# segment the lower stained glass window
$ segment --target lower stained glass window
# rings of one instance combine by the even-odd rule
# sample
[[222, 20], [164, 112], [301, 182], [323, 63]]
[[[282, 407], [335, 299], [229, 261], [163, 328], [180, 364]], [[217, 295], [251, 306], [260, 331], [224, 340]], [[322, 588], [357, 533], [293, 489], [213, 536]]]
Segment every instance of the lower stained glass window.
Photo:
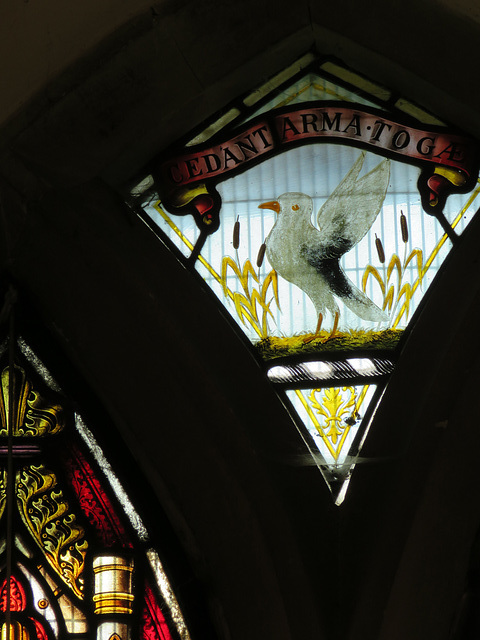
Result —
[[149, 534], [90, 430], [42, 364], [22, 339], [15, 344], [4, 343], [0, 357], [0, 627], [2, 640], [129, 640], [136, 637], [145, 640], [188, 640], [189, 634], [178, 604], [164, 572], [157, 552], [150, 545]]

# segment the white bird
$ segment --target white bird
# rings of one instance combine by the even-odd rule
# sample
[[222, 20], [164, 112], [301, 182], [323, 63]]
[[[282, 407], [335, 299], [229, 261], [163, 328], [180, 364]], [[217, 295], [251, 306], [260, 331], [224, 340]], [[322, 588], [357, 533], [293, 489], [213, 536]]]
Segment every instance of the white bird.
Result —
[[350, 281], [340, 265], [340, 258], [360, 241], [371, 227], [382, 207], [389, 181], [390, 171], [389, 159], [382, 161], [369, 173], [358, 180], [365, 156], [363, 151], [350, 170], [318, 212], [318, 230], [311, 222], [313, 202], [311, 197], [303, 193], [285, 193], [274, 201], [263, 203], [259, 207], [273, 210], [279, 215], [266, 240], [266, 253], [271, 265], [280, 276], [302, 289], [314, 304], [318, 315], [316, 335], [320, 330], [327, 309], [334, 317], [333, 336], [337, 330], [340, 313], [335, 297], [341, 299], [347, 307], [362, 319], [377, 322], [387, 320], [387, 315]]

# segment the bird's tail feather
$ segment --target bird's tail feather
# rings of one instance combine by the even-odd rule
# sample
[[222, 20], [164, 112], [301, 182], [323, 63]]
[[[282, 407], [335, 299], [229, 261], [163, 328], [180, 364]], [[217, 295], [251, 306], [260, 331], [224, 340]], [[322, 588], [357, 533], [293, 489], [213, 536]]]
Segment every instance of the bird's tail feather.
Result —
[[351, 290], [348, 295], [341, 296], [341, 299], [348, 308], [364, 320], [375, 322], [379, 322], [388, 320], [388, 315], [383, 311], [360, 290], [351, 283]]

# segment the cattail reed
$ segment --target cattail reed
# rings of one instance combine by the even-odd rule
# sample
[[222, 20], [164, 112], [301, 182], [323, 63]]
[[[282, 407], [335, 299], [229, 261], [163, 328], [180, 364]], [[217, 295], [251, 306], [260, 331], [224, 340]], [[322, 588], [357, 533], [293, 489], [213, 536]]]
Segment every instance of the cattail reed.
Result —
[[236, 251], [239, 248], [240, 236], [240, 225], [239, 218], [237, 215], [237, 219], [234, 225], [233, 236], [233, 246]]
[[408, 242], [409, 237], [407, 221], [405, 216], [401, 210], [400, 222], [402, 239], [405, 244]]
[[259, 268], [262, 266], [266, 249], [266, 244], [267, 243], [263, 242], [259, 249], [256, 262], [257, 267]]
[[375, 243], [378, 256], [380, 263], [383, 264], [385, 263], [385, 255], [382, 242], [380, 238], [379, 239], [375, 233]]

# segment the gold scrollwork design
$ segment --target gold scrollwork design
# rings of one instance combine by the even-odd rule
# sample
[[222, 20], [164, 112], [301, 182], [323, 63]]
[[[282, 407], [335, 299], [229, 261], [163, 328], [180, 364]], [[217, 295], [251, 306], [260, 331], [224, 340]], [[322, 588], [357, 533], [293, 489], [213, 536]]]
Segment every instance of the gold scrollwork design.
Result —
[[[12, 431], [12, 436], [40, 436], [57, 433], [64, 428], [64, 415], [62, 407], [58, 404], [49, 404], [33, 387], [24, 370], [20, 366], [15, 366], [13, 372], [14, 404]], [[7, 436], [10, 406], [10, 373], [7, 366], [1, 374], [0, 413], [0, 436]]]
[[[313, 407], [323, 418], [324, 422], [321, 435], [331, 440], [335, 446], [338, 438], [341, 437], [348, 424], [344, 419], [354, 413], [357, 398], [354, 387], [344, 387], [342, 388], [327, 388], [323, 390], [313, 390], [309, 397]], [[317, 393], [321, 393], [321, 400], [316, 397]]]
[[337, 461], [348, 437], [352, 426], [359, 420], [359, 410], [366, 400], [369, 384], [360, 388], [346, 387], [319, 389], [312, 390], [308, 397], [298, 388], [295, 392], [316, 429], [330, 455]]
[[77, 524], [75, 515], [69, 511], [69, 506], [58, 486], [55, 474], [47, 470], [44, 464], [27, 466], [17, 473], [16, 491], [18, 506], [23, 521], [41, 549], [50, 565], [79, 598], [83, 598], [83, 573], [86, 553], [88, 546], [83, 527]]

